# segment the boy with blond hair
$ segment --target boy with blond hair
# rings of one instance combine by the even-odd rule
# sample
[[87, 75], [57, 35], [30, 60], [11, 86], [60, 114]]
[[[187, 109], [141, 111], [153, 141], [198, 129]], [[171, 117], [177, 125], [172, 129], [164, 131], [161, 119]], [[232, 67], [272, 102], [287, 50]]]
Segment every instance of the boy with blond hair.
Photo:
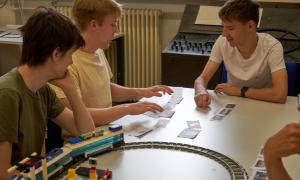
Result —
[[[69, 66], [69, 71], [74, 78], [83, 101], [88, 108], [97, 126], [106, 124], [112, 121], [127, 115], [134, 115], [141, 114], [147, 111], [163, 111], [162, 107], [156, 104], [147, 102], [139, 102], [135, 103], [118, 105], [112, 107], [112, 102], [123, 102], [141, 98], [144, 97], [161, 96], [161, 92], [170, 94], [172, 93], [172, 89], [166, 86], [160, 85], [144, 88], [129, 88], [121, 86], [111, 82], [112, 74], [111, 70], [104, 53], [103, 50], [108, 48], [114, 36], [118, 31], [117, 23], [122, 11], [122, 6], [113, 0], [75, 0], [72, 10], [72, 16], [85, 41], [85, 46], [76, 51], [73, 55], [74, 63]], [[63, 92], [56, 88], [55, 89], [56, 93], [63, 103], [68, 106], [69, 103]]]

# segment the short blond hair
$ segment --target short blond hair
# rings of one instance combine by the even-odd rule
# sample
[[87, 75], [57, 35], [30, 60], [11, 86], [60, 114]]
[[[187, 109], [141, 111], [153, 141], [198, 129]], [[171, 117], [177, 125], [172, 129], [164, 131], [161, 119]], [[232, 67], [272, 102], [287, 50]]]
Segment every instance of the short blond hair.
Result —
[[72, 8], [72, 17], [80, 30], [81, 31], [83, 31], [86, 27], [89, 22], [94, 19], [95, 20], [101, 25], [105, 16], [113, 14], [120, 16], [122, 11], [122, 5], [113, 0], [75, 0], [74, 4]]

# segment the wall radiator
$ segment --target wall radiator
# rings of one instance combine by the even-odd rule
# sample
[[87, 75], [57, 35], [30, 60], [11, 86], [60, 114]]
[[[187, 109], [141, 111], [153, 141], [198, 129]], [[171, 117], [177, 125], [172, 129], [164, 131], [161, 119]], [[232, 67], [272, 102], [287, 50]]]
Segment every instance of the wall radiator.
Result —
[[[124, 8], [120, 19], [118, 25], [120, 32], [124, 34], [124, 41], [125, 47], [124, 51], [125, 59], [125, 85], [129, 87], [146, 87], [151, 86], [156, 84], [160, 84], [161, 80], [161, 50], [160, 43], [161, 45], [160, 34], [160, 23], [161, 11], [157, 9], [140, 9]], [[116, 62], [114, 58], [116, 58], [116, 45], [112, 44], [106, 52], [107, 58], [111, 66], [114, 76], [116, 76], [116, 65], [112, 62]], [[69, 17], [70, 17], [71, 13], [71, 6], [56, 6], [57, 11], [62, 13]]]

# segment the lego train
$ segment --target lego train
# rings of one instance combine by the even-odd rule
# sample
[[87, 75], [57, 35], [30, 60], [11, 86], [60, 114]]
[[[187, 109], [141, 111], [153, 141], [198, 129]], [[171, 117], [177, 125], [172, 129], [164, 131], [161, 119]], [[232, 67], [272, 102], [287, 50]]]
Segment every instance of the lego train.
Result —
[[91, 132], [69, 139], [67, 143], [61, 148], [56, 148], [47, 153], [45, 157], [39, 157], [35, 153], [19, 162], [17, 165], [15, 165], [8, 170], [10, 172], [14, 172], [14, 175], [9, 178], [11, 179], [32, 179], [30, 180], [39, 179], [37, 180], [46, 179], [53, 179], [60, 175], [61, 173], [66, 171], [67, 169], [88, 158], [113, 150], [113, 148], [121, 146], [124, 142], [124, 134], [121, 125], [111, 125], [107, 128], [109, 129], [100, 127]]

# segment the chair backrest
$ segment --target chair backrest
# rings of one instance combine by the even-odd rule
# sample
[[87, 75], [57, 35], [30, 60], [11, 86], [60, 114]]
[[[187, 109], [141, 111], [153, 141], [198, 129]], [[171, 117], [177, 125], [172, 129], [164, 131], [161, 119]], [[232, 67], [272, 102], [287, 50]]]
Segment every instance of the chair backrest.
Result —
[[[291, 61], [286, 61], [285, 63], [287, 71], [288, 77], [288, 96], [296, 96], [296, 67], [296, 63]], [[226, 83], [227, 81], [227, 72], [225, 67], [223, 63], [222, 62], [221, 68], [222, 66], [221, 75], [221, 83]]]
[[219, 83], [226, 83], [228, 81], [227, 78], [227, 73], [224, 63], [222, 63], [221, 68], [222, 68], [221, 71], [221, 82]]
[[47, 126], [47, 137], [45, 141], [46, 143], [46, 153], [47, 153], [53, 149], [56, 148], [61, 148], [63, 145], [63, 140], [61, 135], [62, 129], [52, 121], [53, 120], [48, 119]]
[[286, 61], [285, 63], [287, 71], [288, 77], [288, 96], [296, 96], [296, 63], [291, 61]]

